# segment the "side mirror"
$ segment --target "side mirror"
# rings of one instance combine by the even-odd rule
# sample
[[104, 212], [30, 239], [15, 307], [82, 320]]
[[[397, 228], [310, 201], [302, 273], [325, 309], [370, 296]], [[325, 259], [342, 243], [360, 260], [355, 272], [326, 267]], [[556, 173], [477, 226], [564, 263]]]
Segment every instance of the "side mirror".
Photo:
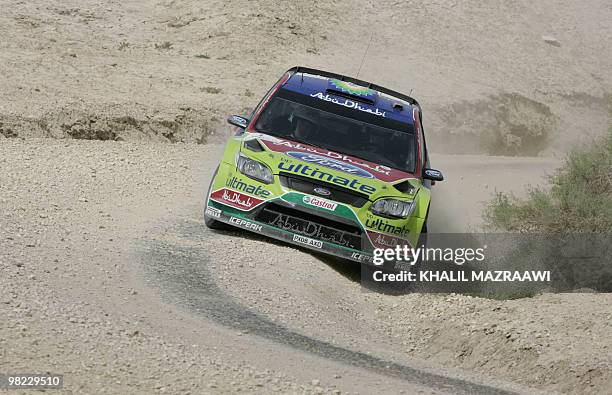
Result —
[[248, 125], [249, 121], [249, 119], [236, 115], [231, 115], [227, 120], [228, 123], [235, 126], [245, 130]]
[[444, 179], [442, 172], [438, 170], [426, 168], [423, 171], [423, 178], [428, 180], [435, 181], [443, 181]]

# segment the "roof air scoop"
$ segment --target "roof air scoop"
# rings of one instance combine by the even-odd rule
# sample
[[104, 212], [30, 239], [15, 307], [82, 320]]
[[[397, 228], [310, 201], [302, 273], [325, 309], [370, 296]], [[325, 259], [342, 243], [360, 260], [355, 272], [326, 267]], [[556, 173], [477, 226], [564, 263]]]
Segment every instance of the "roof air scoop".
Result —
[[345, 97], [357, 101], [370, 104], [374, 104], [377, 95], [376, 91], [365, 86], [354, 84], [349, 82], [336, 79], [330, 79], [328, 83], [327, 92], [331, 93], [335, 95]]

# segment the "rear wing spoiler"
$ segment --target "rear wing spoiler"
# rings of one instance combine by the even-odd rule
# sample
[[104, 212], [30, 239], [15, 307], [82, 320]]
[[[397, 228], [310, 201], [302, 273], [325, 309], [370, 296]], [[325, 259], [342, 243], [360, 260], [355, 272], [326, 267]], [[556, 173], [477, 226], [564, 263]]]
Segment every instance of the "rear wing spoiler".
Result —
[[369, 88], [405, 101], [414, 106], [416, 106], [420, 109], [419, 103], [413, 98], [409, 96], [392, 90], [372, 83], [347, 76], [330, 72], [300, 66], [296, 66], [288, 70], [287, 73], [295, 74], [296, 73], [304, 73], [313, 75], [317, 75], [328, 78], [333, 78]]

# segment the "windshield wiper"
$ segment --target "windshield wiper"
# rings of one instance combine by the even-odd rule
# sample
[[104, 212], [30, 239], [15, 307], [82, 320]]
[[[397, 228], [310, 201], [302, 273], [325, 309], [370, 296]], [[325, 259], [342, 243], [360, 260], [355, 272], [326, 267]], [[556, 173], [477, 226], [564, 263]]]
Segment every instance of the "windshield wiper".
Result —
[[298, 139], [292, 136], [291, 136], [287, 139], [289, 139], [293, 141], [312, 146], [323, 149], [330, 150], [329, 148], [325, 147], [324, 146]]
[[329, 148], [310, 142], [295, 138], [296, 137], [290, 136], [283, 136], [267, 131], [262, 130], [255, 127], [254, 130], [260, 133], [266, 134], [283, 139], [286, 139], [304, 144], [312, 146], [319, 148], [330, 150]]

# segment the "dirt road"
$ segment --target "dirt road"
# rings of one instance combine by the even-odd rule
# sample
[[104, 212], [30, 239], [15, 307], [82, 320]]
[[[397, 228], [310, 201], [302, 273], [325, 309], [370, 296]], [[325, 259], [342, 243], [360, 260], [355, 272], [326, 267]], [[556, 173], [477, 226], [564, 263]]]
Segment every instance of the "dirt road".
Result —
[[229, 113], [245, 113], [283, 70], [296, 63], [355, 74], [369, 40], [372, 45], [359, 77], [412, 93], [422, 101], [434, 164], [445, 172], [447, 181], [436, 186], [431, 230], [461, 232], [481, 225], [482, 204], [498, 189], [522, 195], [529, 184], [540, 186], [568, 147], [604, 132], [609, 124], [612, 57], [607, 50], [612, 34], [612, 10], [606, 2], [488, 2], [299, 2], [288, 8], [273, 0], [188, 2], [1, 1], [0, 23], [0, 209], [0, 315], [0, 372], [53, 372], [65, 374], [67, 393], [233, 393], [237, 392], [326, 393], [532, 393], [537, 390], [576, 393], [606, 393], [611, 381], [610, 295], [592, 294], [541, 295], [530, 299], [495, 301], [459, 295], [383, 295], [361, 290], [356, 267], [238, 232], [214, 233], [203, 227], [202, 198], [228, 130], [221, 121]]

